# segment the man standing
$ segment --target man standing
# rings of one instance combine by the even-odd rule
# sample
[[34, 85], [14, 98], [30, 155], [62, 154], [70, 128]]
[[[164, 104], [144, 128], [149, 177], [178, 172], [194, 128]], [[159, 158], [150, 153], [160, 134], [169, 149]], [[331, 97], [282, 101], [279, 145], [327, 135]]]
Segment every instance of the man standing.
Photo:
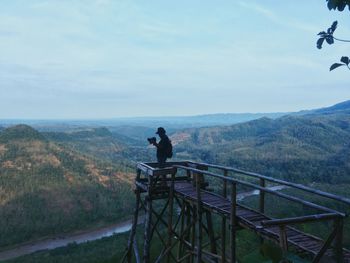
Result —
[[152, 142], [153, 145], [157, 147], [157, 159], [159, 166], [159, 168], [163, 168], [165, 165], [167, 158], [171, 158], [172, 156], [172, 145], [170, 140], [166, 134], [166, 132], [164, 128], [163, 127], [159, 127], [157, 130], [156, 135], [157, 133], [160, 138], [160, 140], [158, 143], [155, 141]]

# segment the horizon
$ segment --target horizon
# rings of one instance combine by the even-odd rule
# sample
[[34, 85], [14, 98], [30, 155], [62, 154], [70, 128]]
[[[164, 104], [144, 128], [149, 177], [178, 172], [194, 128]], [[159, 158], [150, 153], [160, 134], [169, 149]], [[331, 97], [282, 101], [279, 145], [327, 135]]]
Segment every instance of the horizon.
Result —
[[152, 119], [175, 118], [183, 118], [198, 117], [202, 117], [216, 115], [252, 115], [275, 114], [285, 114], [287, 115], [293, 113], [297, 113], [305, 111], [310, 111], [325, 108], [332, 107], [332, 106], [346, 102], [350, 102], [350, 98], [349, 100], [341, 101], [331, 105], [324, 105], [323, 107], [317, 108], [301, 109], [296, 111], [290, 112], [277, 111], [275, 112], [227, 112], [207, 113], [191, 115], [180, 115], [160, 116], [162, 115], [156, 116], [133, 116], [127, 117], [123, 116], [119, 117], [103, 118], [79, 118], [81, 119], [76, 118], [58, 119], [51, 118], [46, 119], [14, 118], [12, 119], [0, 118], [0, 126], [2, 121], [6, 122], [23, 121], [59, 121], [63, 122], [68, 121], [118, 121], [129, 120], [148, 119], [152, 120]]
[[84, 1], [33, 0], [27, 1], [14, 0], [2, 3], [0, 11], [0, 47], [4, 51], [0, 61], [0, 119], [41, 120], [68, 120], [191, 116], [226, 113], [259, 113], [292, 112], [323, 107], [349, 99], [349, 73], [343, 67], [329, 73], [329, 66], [347, 53], [347, 44], [337, 43], [331, 46], [325, 45], [321, 51], [316, 48], [317, 33], [329, 27], [336, 19], [339, 23], [335, 35], [346, 39], [350, 34], [348, 10], [343, 12], [329, 11], [325, 3], [315, 0], [308, 1], [299, 6], [293, 1], [278, 2], [270, 0], [264, 2], [243, 0], [234, 2], [226, 0], [215, 3], [208, 1], [179, 1], [175, 3], [153, 0], [146, 3], [133, 1], [90, 0]]

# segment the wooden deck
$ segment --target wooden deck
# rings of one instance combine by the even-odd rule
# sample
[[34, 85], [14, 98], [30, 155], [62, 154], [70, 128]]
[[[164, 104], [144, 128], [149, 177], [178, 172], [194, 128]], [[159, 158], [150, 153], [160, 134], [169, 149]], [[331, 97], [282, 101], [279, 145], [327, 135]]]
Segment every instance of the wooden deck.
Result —
[[[239, 226], [254, 231], [265, 239], [268, 239], [280, 243], [279, 227], [275, 226], [271, 227], [265, 227], [260, 223], [263, 221], [273, 219], [263, 214], [238, 204], [236, 208], [236, 215]], [[308, 253], [316, 256], [324, 244], [324, 241], [312, 235], [304, 233], [292, 227], [288, 226], [286, 228], [288, 245], [293, 246], [298, 249], [302, 253]], [[216, 194], [205, 190], [201, 190], [201, 195], [203, 206], [204, 208], [230, 217], [231, 205], [232, 205], [231, 201]], [[196, 188], [190, 182], [175, 182], [175, 195], [185, 199], [191, 202], [197, 202]], [[350, 263], [350, 251], [345, 249], [343, 251], [344, 259], [344, 263]], [[332, 249], [328, 249], [325, 254], [330, 257], [334, 254]]]

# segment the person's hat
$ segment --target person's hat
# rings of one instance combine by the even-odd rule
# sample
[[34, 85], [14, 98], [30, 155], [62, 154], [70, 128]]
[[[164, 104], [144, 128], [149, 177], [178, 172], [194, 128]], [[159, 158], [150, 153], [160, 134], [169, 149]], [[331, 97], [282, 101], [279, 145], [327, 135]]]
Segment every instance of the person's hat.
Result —
[[165, 134], [166, 132], [164, 128], [163, 127], [159, 127], [157, 130], [156, 134]]

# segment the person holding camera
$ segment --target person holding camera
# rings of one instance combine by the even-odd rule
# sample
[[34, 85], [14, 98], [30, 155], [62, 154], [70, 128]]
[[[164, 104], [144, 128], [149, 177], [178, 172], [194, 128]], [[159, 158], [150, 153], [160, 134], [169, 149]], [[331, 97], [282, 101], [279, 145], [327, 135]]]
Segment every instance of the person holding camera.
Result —
[[157, 149], [157, 154], [156, 154], [159, 167], [159, 168], [163, 168], [165, 165], [167, 159], [172, 157], [173, 153], [172, 152], [172, 145], [170, 140], [166, 134], [166, 132], [164, 128], [160, 126], [157, 130], [156, 135], [157, 133], [160, 138], [160, 140], [157, 144], [156, 137], [148, 138], [149, 143], [154, 145]]

